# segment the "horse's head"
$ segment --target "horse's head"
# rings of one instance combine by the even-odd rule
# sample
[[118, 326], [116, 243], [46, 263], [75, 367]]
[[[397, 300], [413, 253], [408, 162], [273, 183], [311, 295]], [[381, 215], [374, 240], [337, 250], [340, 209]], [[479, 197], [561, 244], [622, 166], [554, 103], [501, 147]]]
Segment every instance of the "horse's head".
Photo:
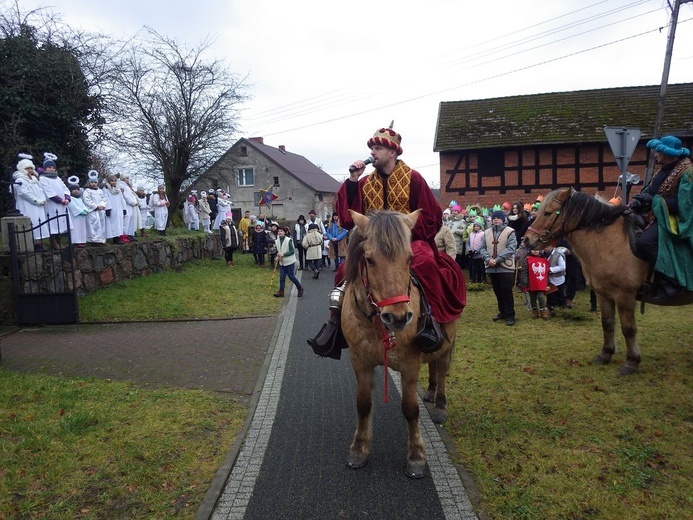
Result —
[[536, 218], [531, 224], [525, 233], [525, 239], [529, 248], [533, 250], [542, 250], [556, 241], [564, 234], [565, 220], [565, 214], [564, 209], [566, 202], [570, 199], [574, 192], [573, 188], [565, 188], [552, 191], [544, 198], [537, 211]]
[[402, 331], [412, 321], [414, 314], [411, 309], [409, 297], [411, 286], [409, 266], [412, 258], [411, 237], [411, 230], [415, 225], [421, 210], [408, 214], [389, 211], [379, 211], [366, 216], [354, 211], [349, 210], [357, 229], [350, 240], [347, 256], [347, 279], [355, 283], [361, 283], [371, 304], [377, 308], [384, 325], [393, 332]]

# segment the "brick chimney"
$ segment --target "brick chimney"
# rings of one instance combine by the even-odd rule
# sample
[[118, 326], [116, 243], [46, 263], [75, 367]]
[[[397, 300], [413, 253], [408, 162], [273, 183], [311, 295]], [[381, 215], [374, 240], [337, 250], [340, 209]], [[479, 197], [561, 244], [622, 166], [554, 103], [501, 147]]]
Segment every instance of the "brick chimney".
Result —
[[279, 145], [278, 148], [281, 152], [286, 153], [286, 149], [285, 145]]
[[264, 144], [264, 141], [263, 137], [250, 137], [249, 140], [257, 142], [261, 144]]

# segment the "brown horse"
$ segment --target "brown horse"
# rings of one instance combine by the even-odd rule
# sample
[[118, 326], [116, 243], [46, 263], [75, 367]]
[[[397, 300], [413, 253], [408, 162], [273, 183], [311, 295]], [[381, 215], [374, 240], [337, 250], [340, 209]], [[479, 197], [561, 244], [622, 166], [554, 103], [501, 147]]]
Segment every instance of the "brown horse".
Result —
[[536, 219], [525, 234], [530, 249], [542, 249], [562, 236], [570, 243], [581, 262], [584, 276], [590, 287], [597, 293], [602, 311], [603, 344], [601, 352], [593, 361], [598, 364], [609, 364], [615, 350], [615, 312], [618, 311], [622, 333], [626, 342], [626, 359], [620, 369], [620, 374], [629, 375], [636, 371], [640, 362], [640, 352], [637, 342], [637, 327], [635, 319], [636, 293], [648, 276], [649, 266], [633, 254], [631, 244], [634, 234], [634, 217], [626, 206], [615, 206], [570, 188], [553, 190], [544, 199], [538, 210]]
[[419, 428], [419, 407], [417, 399], [417, 386], [421, 363], [429, 363], [429, 386], [427, 399], [434, 403], [433, 421], [441, 424], [446, 418], [445, 379], [449, 369], [457, 323], [452, 322], [442, 326], [445, 339], [442, 347], [435, 353], [423, 354], [414, 343], [420, 311], [420, 293], [410, 274], [409, 265], [412, 257], [411, 230], [417, 221], [420, 209], [408, 215], [390, 211], [377, 211], [368, 217], [350, 210], [356, 227], [350, 236], [345, 267], [346, 290], [344, 295], [341, 319], [343, 334], [349, 346], [350, 356], [357, 380], [357, 427], [349, 450], [348, 465], [354, 469], [366, 465], [371, 442], [372, 394], [374, 383], [374, 366], [381, 365], [389, 366], [401, 373], [402, 399], [401, 407], [408, 424], [408, 443], [406, 473], [411, 479], [425, 476], [425, 452]]

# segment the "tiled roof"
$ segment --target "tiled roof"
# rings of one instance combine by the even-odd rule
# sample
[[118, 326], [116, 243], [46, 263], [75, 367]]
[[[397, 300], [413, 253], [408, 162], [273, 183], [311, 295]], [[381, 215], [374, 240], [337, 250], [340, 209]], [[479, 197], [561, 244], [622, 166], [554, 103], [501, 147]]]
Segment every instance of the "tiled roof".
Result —
[[[434, 146], [436, 152], [503, 147], [571, 143], [606, 142], [603, 130], [604, 126], [619, 126], [640, 128], [643, 139], [652, 135], [660, 86], [642, 86], [505, 97], [466, 101], [441, 102], [440, 106]], [[667, 85], [664, 115], [660, 135], [673, 134], [681, 137], [693, 135], [693, 83]]]
[[250, 139], [242, 138], [239, 142], [244, 142], [244, 144], [251, 146], [274, 162], [288, 173], [292, 175], [317, 192], [330, 193], [337, 193], [342, 184], [303, 156], [266, 145], [254, 139]]

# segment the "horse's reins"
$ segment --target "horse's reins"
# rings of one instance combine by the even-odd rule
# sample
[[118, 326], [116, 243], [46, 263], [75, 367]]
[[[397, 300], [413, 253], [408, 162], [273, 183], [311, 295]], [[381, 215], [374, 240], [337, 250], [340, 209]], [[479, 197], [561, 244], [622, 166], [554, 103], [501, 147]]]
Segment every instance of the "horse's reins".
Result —
[[410, 303], [411, 281], [411, 276], [410, 276], [406, 295], [399, 295], [378, 301], [374, 301], [370, 291], [367, 262], [362, 254], [360, 262], [360, 268], [361, 280], [367, 295], [368, 301], [373, 308], [372, 312], [366, 313], [360, 306], [356, 296], [356, 292], [353, 293], [356, 307], [363, 316], [370, 320], [375, 317], [373, 321], [380, 332], [382, 338], [384, 365], [384, 403], [389, 402], [388, 383], [388, 368], [387, 351], [393, 349], [396, 345], [395, 333], [391, 331], [383, 324], [381, 316], [381, 309], [386, 306], [401, 303]]

